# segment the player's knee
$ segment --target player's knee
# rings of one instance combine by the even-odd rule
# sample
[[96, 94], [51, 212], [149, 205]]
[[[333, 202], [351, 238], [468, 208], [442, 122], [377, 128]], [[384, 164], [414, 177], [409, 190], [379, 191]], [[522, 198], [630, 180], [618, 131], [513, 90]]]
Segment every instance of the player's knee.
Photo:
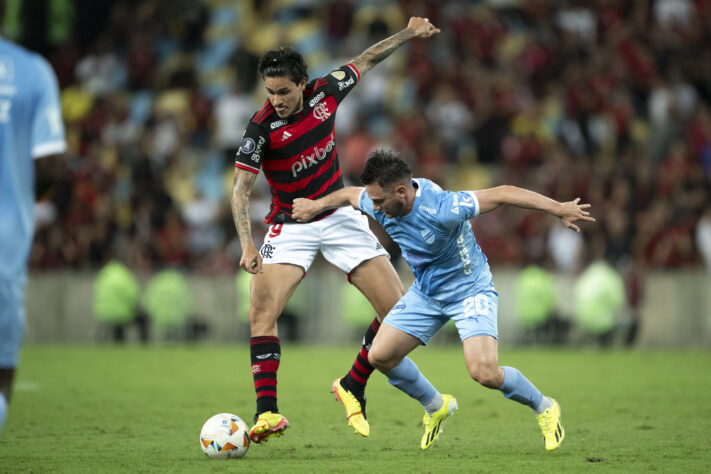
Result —
[[371, 349], [368, 353], [368, 361], [373, 367], [382, 372], [387, 372], [393, 368], [397, 364], [383, 351], [378, 350], [376, 347], [371, 347]]
[[278, 315], [275, 315], [273, 311], [269, 311], [267, 308], [256, 306], [251, 306], [248, 313], [252, 336], [256, 336], [276, 334], [276, 324]]
[[380, 368], [382, 367], [384, 362], [383, 360], [375, 350], [371, 347], [371, 349], [368, 353], [368, 362], [374, 367], [379, 370], [383, 370]]
[[482, 363], [479, 363], [469, 368], [470, 375], [474, 381], [488, 388], [497, 388], [501, 385], [501, 381], [499, 381], [499, 368], [497, 364], [491, 364], [482, 361]]

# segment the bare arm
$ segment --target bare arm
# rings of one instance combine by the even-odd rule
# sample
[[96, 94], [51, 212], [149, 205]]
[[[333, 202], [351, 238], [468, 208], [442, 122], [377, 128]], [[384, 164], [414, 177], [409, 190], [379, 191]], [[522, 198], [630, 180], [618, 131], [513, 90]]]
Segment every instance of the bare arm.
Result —
[[411, 39], [416, 37], [421, 38], [427, 38], [441, 31], [436, 28], [425, 18], [411, 17], [406, 28], [392, 36], [381, 41], [369, 48], [357, 57], [350, 61], [358, 70], [361, 76], [364, 75], [376, 65], [387, 57], [398, 48]]
[[231, 202], [233, 218], [242, 249], [242, 256], [240, 260], [240, 267], [250, 273], [262, 272], [262, 260], [253, 242], [251, 231], [251, 224], [249, 210], [250, 200], [250, 196], [257, 174], [237, 168], [235, 168], [233, 191]]
[[312, 200], [301, 198], [294, 199], [292, 217], [299, 222], [307, 222], [316, 215], [325, 210], [350, 205], [356, 209], [359, 209], [358, 204], [360, 194], [363, 189], [362, 187], [345, 187], [316, 200]]
[[493, 210], [505, 204], [527, 209], [539, 210], [553, 215], [559, 218], [565, 226], [578, 232], [581, 230], [573, 223], [578, 220], [593, 222], [596, 220], [584, 209], [590, 208], [590, 204], [578, 204], [580, 198], [567, 202], [560, 202], [529, 190], [513, 186], [505, 185], [479, 191], [475, 191], [482, 214]]

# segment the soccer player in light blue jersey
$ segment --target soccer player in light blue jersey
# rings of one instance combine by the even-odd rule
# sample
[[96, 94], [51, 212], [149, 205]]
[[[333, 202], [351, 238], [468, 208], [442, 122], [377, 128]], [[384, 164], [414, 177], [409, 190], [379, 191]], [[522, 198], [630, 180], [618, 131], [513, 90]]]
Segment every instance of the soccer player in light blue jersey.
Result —
[[0, 430], [6, 417], [11, 391], [11, 387], [25, 325], [25, 289], [27, 278], [27, 264], [34, 231], [35, 173], [34, 159], [57, 154], [64, 152], [66, 147], [63, 124], [61, 119], [57, 81], [54, 73], [46, 60], [0, 37]]
[[415, 282], [405, 295], [389, 312], [373, 342], [368, 361], [388, 377], [389, 382], [420, 402], [426, 410], [421, 448], [425, 449], [436, 440], [446, 419], [457, 407], [456, 399], [450, 395], [440, 394], [412, 363], [400, 364], [408, 353], [424, 344], [450, 319], [454, 321], [462, 340], [465, 361], [471, 377], [485, 387], [499, 390], [508, 398], [530, 407], [536, 413], [547, 451], [557, 448], [564, 438], [560, 407], [554, 399], [545, 396], [516, 368], [498, 366], [497, 297], [487, 259], [475, 239], [469, 220], [506, 204], [547, 212], [559, 218], [565, 226], [577, 231], [576, 221], [594, 221], [587, 210], [590, 204], [579, 204], [579, 199], [562, 203], [528, 190], [512, 186], [504, 186], [478, 191], [445, 191], [428, 179], [413, 179], [409, 166], [392, 152], [380, 150], [372, 152], [360, 178], [364, 188], [354, 187], [344, 188], [315, 201], [300, 199], [294, 201], [294, 218], [305, 221], [327, 208], [351, 205], [376, 219], [399, 246], [415, 277]]

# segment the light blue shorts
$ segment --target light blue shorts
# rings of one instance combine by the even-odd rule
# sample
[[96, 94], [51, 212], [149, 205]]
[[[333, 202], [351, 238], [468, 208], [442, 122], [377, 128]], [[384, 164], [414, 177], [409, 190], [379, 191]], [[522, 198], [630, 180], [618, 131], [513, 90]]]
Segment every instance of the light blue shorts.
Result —
[[17, 365], [20, 348], [24, 332], [25, 324], [25, 287], [26, 281], [24, 278], [19, 280], [6, 280], [0, 279], [0, 368], [15, 368]]
[[460, 336], [461, 341], [474, 336], [488, 335], [498, 339], [497, 324], [498, 294], [493, 289], [480, 292], [463, 293], [457, 301], [441, 302], [428, 297], [411, 287], [386, 316], [384, 323], [417, 338], [426, 345], [434, 334], [450, 319], [454, 321]]

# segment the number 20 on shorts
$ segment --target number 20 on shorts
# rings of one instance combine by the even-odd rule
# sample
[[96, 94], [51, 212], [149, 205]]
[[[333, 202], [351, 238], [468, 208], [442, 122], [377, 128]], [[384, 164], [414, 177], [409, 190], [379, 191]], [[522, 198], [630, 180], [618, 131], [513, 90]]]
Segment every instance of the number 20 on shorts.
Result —
[[480, 315], [485, 315], [489, 313], [490, 309], [490, 303], [489, 298], [483, 294], [479, 294], [474, 297], [470, 297], [466, 298], [463, 302], [464, 310], [464, 315], [468, 317]]

